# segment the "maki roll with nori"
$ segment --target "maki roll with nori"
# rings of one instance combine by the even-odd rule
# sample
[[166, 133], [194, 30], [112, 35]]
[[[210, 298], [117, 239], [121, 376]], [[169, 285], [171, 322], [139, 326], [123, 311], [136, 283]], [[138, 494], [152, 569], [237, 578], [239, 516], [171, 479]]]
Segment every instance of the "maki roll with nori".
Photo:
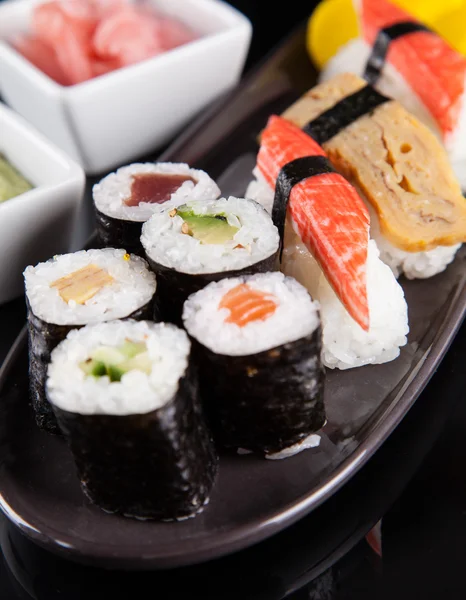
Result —
[[177, 207], [167, 204], [159, 209], [143, 226], [141, 240], [148, 262], [156, 274], [159, 287], [158, 292], [161, 313], [164, 319], [179, 324], [184, 301], [191, 294], [199, 290], [209, 283], [228, 277], [275, 270], [278, 264], [279, 234], [269, 214], [256, 201], [240, 198], [230, 197], [216, 200], [189, 201]]
[[184, 203], [188, 199], [214, 199], [219, 197], [220, 191], [217, 185], [204, 171], [190, 168], [186, 163], [136, 163], [122, 167], [108, 175], [93, 187], [93, 197], [98, 237], [103, 246], [124, 248], [128, 251], [144, 256], [140, 240], [142, 224], [151, 217], [156, 207], [168, 201], [175, 205]]
[[87, 324], [122, 318], [153, 319], [156, 281], [145, 260], [137, 256], [128, 254], [123, 249], [96, 249], [55, 256], [52, 260], [25, 268], [24, 274], [28, 319], [30, 395], [38, 426], [52, 433], [58, 432], [56, 420], [45, 395], [46, 368], [53, 348], [62, 341], [70, 330]]
[[91, 501], [107, 511], [133, 517], [163, 520], [179, 520], [195, 515], [207, 504], [217, 469], [217, 458], [212, 439], [204, 418], [199, 398], [196, 371], [190, 364], [191, 342], [184, 331], [171, 324], [115, 320], [109, 323], [91, 325], [70, 332], [52, 353], [47, 378], [47, 395], [69, 446], [73, 454], [83, 491]]
[[303, 287], [294, 279], [277, 272], [223, 280], [211, 284], [188, 298], [184, 306], [183, 321], [188, 334], [197, 341], [201, 368], [201, 394], [206, 405], [216, 441], [220, 447], [243, 449], [264, 454], [272, 458], [289, 456], [318, 443], [319, 438], [315, 434], [326, 421], [323, 396], [324, 380], [324, 369], [321, 362], [321, 330], [318, 306]]

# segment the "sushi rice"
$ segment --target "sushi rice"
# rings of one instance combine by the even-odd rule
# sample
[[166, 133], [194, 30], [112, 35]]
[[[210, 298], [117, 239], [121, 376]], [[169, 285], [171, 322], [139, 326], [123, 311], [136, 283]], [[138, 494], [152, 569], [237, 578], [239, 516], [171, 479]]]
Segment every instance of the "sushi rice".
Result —
[[[189, 333], [201, 343], [215, 353], [232, 356], [243, 356], [258, 353], [296, 340], [311, 334], [316, 330], [320, 323], [319, 304], [313, 301], [306, 289], [291, 277], [286, 277], [282, 272], [256, 274], [245, 278], [231, 278], [212, 283], [188, 298], [184, 305], [183, 320]], [[229, 314], [228, 308], [219, 308], [219, 303], [228, 291], [246, 282], [250, 288], [274, 296], [278, 303], [274, 313], [265, 320], [253, 320], [246, 325], [241, 327], [234, 323], [225, 321]]]
[[190, 200], [185, 203], [186, 207], [201, 216], [222, 214], [226, 217], [228, 224], [239, 229], [231, 240], [221, 244], [204, 244], [194, 237], [181, 232], [184, 221], [180, 216], [174, 215], [173, 209], [177, 206], [169, 202], [160, 207], [143, 226], [141, 241], [148, 258], [164, 267], [174, 269], [179, 272], [190, 274], [205, 274], [243, 269], [270, 257], [279, 249], [279, 234], [268, 213], [261, 205], [254, 201], [230, 196], [216, 200]]
[[[190, 343], [188, 337], [184, 331], [170, 324], [128, 320], [124, 321], [117, 320], [110, 322], [91, 325], [70, 332], [65, 340], [52, 351], [50, 364], [48, 368], [47, 393], [49, 401], [63, 410], [84, 415], [98, 414], [103, 415], [116, 415], [145, 414], [164, 406], [176, 393], [180, 378], [187, 369], [190, 350]], [[91, 351], [101, 346], [119, 346], [129, 339], [133, 342], [145, 342], [152, 367], [148, 375], [140, 370], [131, 370], [124, 374], [119, 381], [110, 381], [108, 376], [96, 377], [86, 375], [79, 365], [90, 357]]]
[[[365, 365], [388, 362], [396, 358], [400, 352], [400, 347], [406, 345], [409, 332], [407, 306], [403, 291], [387, 265], [383, 262], [375, 240], [369, 240], [367, 267], [367, 283], [370, 317], [370, 328], [366, 333], [350, 316], [330, 286], [317, 263], [294, 230], [289, 217], [286, 225], [282, 268], [283, 272], [299, 281], [320, 304], [323, 333], [322, 361], [325, 366], [332, 368], [346, 369]], [[246, 196], [253, 196], [259, 201], [263, 200], [265, 206], [273, 205], [274, 193], [259, 173], [255, 173], [257, 178], [249, 184]]]
[[[34, 315], [46, 322], [61, 325], [81, 325], [126, 317], [149, 302], [154, 295], [156, 288], [156, 277], [149, 269], [145, 260], [137, 256], [128, 254], [122, 249], [105, 248], [82, 251], [57, 256], [46, 262], [27, 267], [24, 272], [26, 292], [29, 304]], [[55, 287], [50, 287], [53, 282], [88, 265], [95, 265], [105, 270], [114, 280], [111, 285], [105, 286], [83, 304], [79, 304], [72, 300], [65, 302]]]
[[181, 175], [192, 177], [197, 183], [187, 180], [171, 195], [170, 201], [175, 206], [182, 204], [188, 199], [197, 200], [204, 198], [211, 199], [219, 198], [220, 190], [217, 185], [205, 171], [190, 168], [186, 163], [164, 163], [135, 163], [120, 168], [115, 172], [108, 175], [99, 182], [93, 186], [93, 196], [96, 209], [106, 215], [117, 219], [138, 222], [144, 222], [152, 215], [160, 204], [154, 203], [141, 203], [137, 206], [127, 206], [124, 201], [131, 196], [131, 188], [134, 176], [144, 174]]
[[409, 279], [420, 279], [429, 278], [445, 270], [448, 265], [454, 260], [457, 252], [460, 248], [461, 244], [449, 246], [438, 246], [430, 251], [412, 252], [407, 252], [396, 247], [387, 240], [380, 230], [379, 220], [374, 210], [368, 201], [367, 203], [371, 217], [371, 236], [376, 243], [380, 254], [380, 258], [385, 264], [389, 266], [397, 279], [402, 273]]

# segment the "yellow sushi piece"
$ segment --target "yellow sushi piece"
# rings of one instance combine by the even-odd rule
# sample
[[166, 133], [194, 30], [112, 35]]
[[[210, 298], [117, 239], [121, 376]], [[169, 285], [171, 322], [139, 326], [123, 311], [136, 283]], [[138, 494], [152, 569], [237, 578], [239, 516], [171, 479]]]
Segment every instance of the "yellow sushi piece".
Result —
[[[358, 37], [358, 24], [356, 12], [352, 0], [322, 0], [315, 9], [308, 22], [306, 43], [309, 56], [318, 69], [322, 69], [330, 58], [334, 56], [340, 48], [352, 39]], [[393, 0], [396, 4], [436, 31], [460, 52], [466, 55], [466, 29], [464, 25], [466, 21], [466, 0], [444, 0], [440, 2], [436, 0]]]
[[50, 286], [57, 289], [62, 299], [66, 302], [73, 301], [79, 304], [83, 304], [88, 300], [94, 296], [104, 287], [111, 284], [114, 280], [107, 272], [96, 265], [90, 264], [51, 283]]

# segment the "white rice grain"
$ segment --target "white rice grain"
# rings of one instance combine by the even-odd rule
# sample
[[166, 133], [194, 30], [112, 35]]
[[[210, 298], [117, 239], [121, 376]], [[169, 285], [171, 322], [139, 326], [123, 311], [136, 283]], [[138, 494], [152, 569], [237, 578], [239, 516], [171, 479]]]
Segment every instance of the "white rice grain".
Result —
[[[50, 402], [63, 410], [86, 415], [97, 414], [120, 415], [145, 414], [163, 406], [173, 397], [178, 389], [179, 381], [186, 370], [191, 346], [187, 334], [182, 330], [170, 324], [128, 320], [124, 321], [115, 321], [86, 326], [78, 330], [72, 330], [67, 336], [52, 352], [47, 378], [47, 395]], [[129, 371], [123, 375], [120, 381], [111, 382], [107, 376], [97, 378], [86, 375], [79, 365], [88, 359], [91, 352], [101, 346], [119, 346], [128, 339], [146, 344], [152, 368], [149, 374], [136, 370]]]

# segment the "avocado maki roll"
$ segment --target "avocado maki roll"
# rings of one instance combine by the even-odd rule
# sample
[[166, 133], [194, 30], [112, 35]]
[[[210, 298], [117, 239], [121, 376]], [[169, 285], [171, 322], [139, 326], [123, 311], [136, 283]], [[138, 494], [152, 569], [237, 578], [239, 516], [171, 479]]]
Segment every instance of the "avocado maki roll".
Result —
[[179, 520], [196, 515], [207, 504], [217, 469], [217, 457], [209, 429], [206, 424], [199, 399], [196, 371], [190, 363], [191, 344], [186, 333], [172, 324], [115, 320], [108, 323], [89, 325], [73, 331], [53, 350], [47, 376], [47, 395], [74, 458], [83, 491], [91, 501], [106, 511], [140, 519]]
[[220, 191], [215, 182], [202, 170], [192, 169], [185, 163], [162, 163], [137, 163], [125, 166], [110, 174], [93, 186], [93, 198], [98, 238], [104, 247], [123, 247], [129, 252], [144, 256], [140, 240], [142, 225], [153, 213], [157, 207], [169, 200], [175, 205], [184, 203], [188, 199], [198, 199], [203, 198], [214, 199], [219, 197]]
[[37, 423], [43, 429], [51, 433], [59, 432], [54, 414], [45, 396], [46, 369], [53, 349], [71, 330], [89, 323], [95, 323], [120, 318], [153, 319], [156, 281], [145, 260], [138, 256], [127, 254], [124, 249], [109, 249], [96, 249], [55, 256], [52, 260], [25, 268], [24, 275], [26, 296], [29, 351], [29, 373], [30, 395]]
[[158, 295], [161, 313], [164, 319], [180, 325], [183, 304], [189, 295], [199, 290], [209, 283], [228, 277], [275, 270], [278, 265], [279, 233], [265, 209], [255, 201], [241, 198], [230, 197], [216, 200], [194, 200], [175, 207], [169, 203], [160, 208], [143, 226], [141, 240], [148, 262], [157, 276], [159, 286]]
[[269, 458], [283, 458], [317, 444], [320, 439], [315, 434], [325, 424], [324, 391], [324, 368], [321, 362], [321, 328], [318, 304], [312, 300], [306, 289], [295, 280], [277, 272], [227, 279], [209, 284], [202, 290], [190, 296], [184, 305], [183, 319], [186, 330], [197, 343], [201, 373], [201, 394], [205, 403], [216, 441], [220, 447], [242, 449], [264, 454]]

